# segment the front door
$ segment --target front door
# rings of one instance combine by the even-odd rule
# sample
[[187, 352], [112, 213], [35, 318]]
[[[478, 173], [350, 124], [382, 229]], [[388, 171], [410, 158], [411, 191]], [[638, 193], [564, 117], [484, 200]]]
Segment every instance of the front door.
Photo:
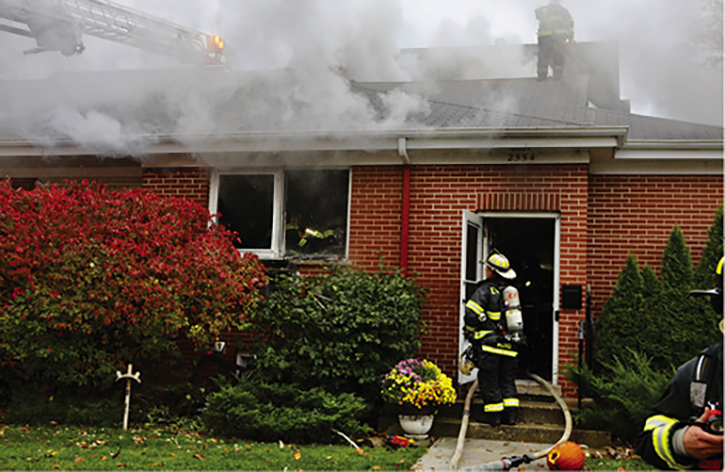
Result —
[[[519, 376], [524, 379], [527, 372], [532, 372], [547, 380], [556, 382], [556, 367], [558, 359], [558, 323], [555, 316], [558, 309], [558, 249], [559, 219], [557, 214], [527, 213], [493, 213], [475, 214], [465, 211], [464, 224], [462, 270], [461, 313], [463, 313], [465, 302], [475, 289], [476, 282], [485, 276], [481, 261], [493, 252], [500, 252], [508, 258], [517, 275], [513, 283], [519, 291], [523, 309], [524, 329], [528, 344], [519, 352]], [[462, 352], [467, 347], [461, 336], [460, 348]], [[474, 378], [464, 378], [459, 372], [459, 381], [466, 382]]]

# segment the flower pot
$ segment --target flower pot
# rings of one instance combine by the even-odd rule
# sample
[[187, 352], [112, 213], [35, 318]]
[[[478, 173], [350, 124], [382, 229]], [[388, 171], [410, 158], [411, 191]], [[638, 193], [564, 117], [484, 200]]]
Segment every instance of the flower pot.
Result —
[[406, 437], [417, 439], [426, 439], [431, 428], [432, 428], [435, 416], [434, 414], [420, 415], [399, 414], [398, 417], [400, 425], [405, 434]]

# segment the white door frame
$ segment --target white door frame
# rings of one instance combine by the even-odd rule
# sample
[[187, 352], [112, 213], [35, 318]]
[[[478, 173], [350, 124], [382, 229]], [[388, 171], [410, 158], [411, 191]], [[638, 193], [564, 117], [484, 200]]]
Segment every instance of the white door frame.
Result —
[[[480, 262], [483, 257], [483, 217], [470, 211], [464, 210], [462, 220], [462, 238], [460, 286], [459, 341], [459, 363], [463, 353], [470, 344], [463, 336], [465, 307], [467, 299], [466, 287], [467, 283], [475, 283], [482, 279], [483, 275], [483, 266]], [[476, 229], [477, 246], [475, 280], [466, 280], [466, 262], [468, 243], [468, 231], [469, 227]], [[465, 375], [458, 369], [458, 384], [462, 385], [476, 380], [477, 369], [474, 369], [469, 375]]]
[[[463, 220], [461, 275], [461, 311], [460, 322], [461, 328], [459, 336], [459, 355], [464, 351], [468, 344], [463, 338], [463, 315], [465, 311], [466, 282], [465, 275], [465, 263], [468, 224], [480, 225], [482, 236], [479, 241], [479, 260], [485, 260], [488, 254], [487, 234], [483, 234], [486, 219], [500, 219], [504, 218], [527, 219], [541, 218], [554, 220], [554, 258], [553, 281], [552, 332], [552, 384], [558, 384], [559, 365], [559, 321], [556, 315], [560, 309], [560, 297], [558, 288], [560, 280], [561, 217], [559, 213], [551, 212], [485, 212], [473, 213], [469, 211], [464, 211]], [[473, 380], [475, 375], [465, 376], [459, 371], [458, 375], [459, 385]], [[477, 278], [481, 279], [484, 265], [479, 263], [477, 269]]]

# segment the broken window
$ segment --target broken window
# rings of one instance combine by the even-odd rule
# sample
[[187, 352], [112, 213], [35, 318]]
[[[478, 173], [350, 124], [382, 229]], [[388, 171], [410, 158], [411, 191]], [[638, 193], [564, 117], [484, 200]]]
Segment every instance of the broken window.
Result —
[[285, 256], [290, 258], [345, 257], [346, 251], [348, 212], [349, 170], [294, 170], [285, 172], [216, 174], [212, 182], [212, 199], [209, 210], [220, 215], [220, 223], [238, 233], [241, 240], [235, 244], [240, 250], [251, 251], [268, 258]]
[[325, 255], [344, 256], [347, 224], [348, 192], [349, 182], [348, 171], [332, 170], [318, 171], [304, 170], [285, 172], [285, 255]]
[[218, 201], [217, 212], [221, 214], [220, 219], [221, 224], [235, 231], [242, 240], [235, 242], [236, 247], [248, 249], [272, 249], [274, 188], [275, 179], [273, 174], [263, 175], [246, 174], [242, 175], [222, 175], [219, 179]]

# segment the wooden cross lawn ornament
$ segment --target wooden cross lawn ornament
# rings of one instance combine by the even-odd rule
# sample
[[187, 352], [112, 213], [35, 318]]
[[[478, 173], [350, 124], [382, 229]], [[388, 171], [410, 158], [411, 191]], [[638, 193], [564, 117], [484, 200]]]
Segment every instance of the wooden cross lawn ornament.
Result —
[[117, 376], [116, 381], [126, 378], [125, 399], [125, 410], [123, 422], [123, 429], [126, 430], [128, 429], [128, 421], [130, 405], [131, 389], [131, 379], [141, 383], [140, 376], [140, 372], [132, 373], [132, 364], [129, 364], [127, 372], [123, 374], [119, 371], [115, 372]]

